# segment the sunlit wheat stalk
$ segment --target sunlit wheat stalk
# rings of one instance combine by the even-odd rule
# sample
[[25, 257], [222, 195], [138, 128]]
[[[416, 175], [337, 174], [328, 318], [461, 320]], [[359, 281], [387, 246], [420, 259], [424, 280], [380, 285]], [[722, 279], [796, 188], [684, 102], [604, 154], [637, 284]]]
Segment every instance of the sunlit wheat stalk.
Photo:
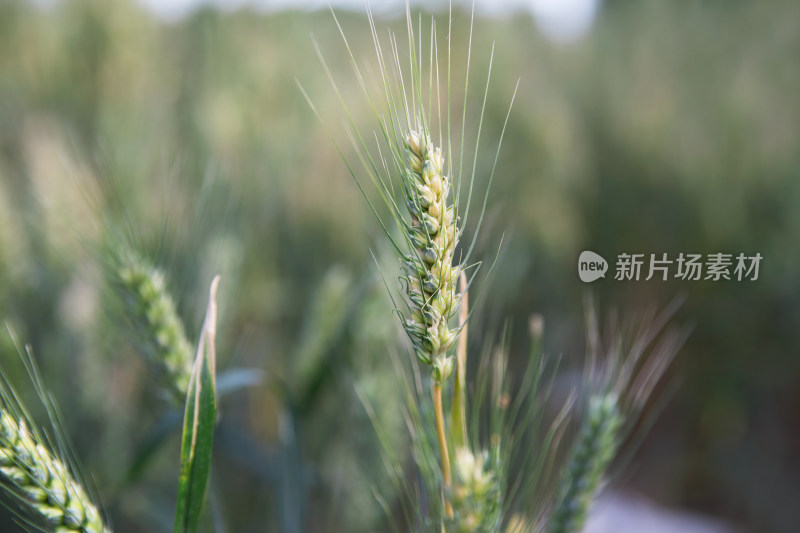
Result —
[[[450, 327], [449, 320], [455, 314], [458, 295], [455, 289], [460, 267], [453, 264], [453, 254], [458, 241], [455, 213], [450, 197], [450, 179], [443, 173], [444, 163], [441, 148], [433, 146], [427, 134], [422, 130], [411, 130], [406, 137], [406, 167], [400, 176], [406, 205], [410, 213], [410, 224], [404, 225], [405, 237], [410, 249], [405, 256], [406, 292], [410, 309], [409, 318], [403, 320], [403, 325], [411, 340], [418, 359], [431, 368], [433, 402], [445, 489], [451, 485], [450, 463], [443, 409], [442, 384], [451, 374], [453, 367], [453, 356], [447, 354], [457, 339], [457, 330]], [[445, 500], [445, 512], [450, 518], [454, 513], [450, 502]]]

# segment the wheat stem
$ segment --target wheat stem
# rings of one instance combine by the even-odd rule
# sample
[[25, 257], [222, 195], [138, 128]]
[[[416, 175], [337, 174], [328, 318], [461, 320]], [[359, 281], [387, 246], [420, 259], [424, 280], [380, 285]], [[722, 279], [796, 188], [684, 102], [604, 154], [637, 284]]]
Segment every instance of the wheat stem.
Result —
[[[442, 466], [442, 471], [445, 493], [448, 493], [451, 483], [451, 473], [448, 446], [447, 444], [442, 404], [442, 385], [437, 381], [433, 381], [432, 386], [436, 427], [439, 444]], [[448, 518], [453, 518], [453, 509], [446, 494], [445, 496], [445, 513]]]
[[455, 448], [468, 448], [466, 422], [466, 371], [467, 349], [467, 320], [469, 316], [467, 285], [466, 274], [461, 270], [459, 277], [459, 289], [462, 294], [459, 315], [459, 329], [460, 333], [457, 343], [453, 398], [451, 413], [451, 435]]

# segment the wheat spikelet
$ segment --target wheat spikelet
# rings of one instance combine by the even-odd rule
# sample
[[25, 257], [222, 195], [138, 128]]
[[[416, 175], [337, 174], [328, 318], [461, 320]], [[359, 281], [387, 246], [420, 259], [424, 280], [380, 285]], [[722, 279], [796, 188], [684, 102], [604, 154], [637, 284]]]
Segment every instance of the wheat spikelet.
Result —
[[494, 473], [487, 453], [483, 452], [476, 454], [465, 448], [456, 449], [453, 465], [453, 482], [450, 494], [450, 499], [454, 512], [453, 518], [447, 522], [446, 529], [448, 533], [464, 533], [497, 531], [501, 512], [500, 490], [498, 477]]
[[183, 323], [179, 317], [174, 302], [167, 289], [165, 278], [162, 272], [151, 265], [130, 248], [123, 248], [117, 252], [117, 263], [112, 274], [114, 278], [114, 286], [136, 331], [137, 340], [163, 385], [179, 405], [184, 402], [188, 388], [193, 360], [193, 350], [186, 336]]
[[77, 483], [64, 463], [50, 452], [36, 433], [30, 430], [24, 417], [14, 417], [4, 404], [0, 416], [0, 473], [10, 487], [15, 488], [15, 495], [25, 502], [30, 511], [54, 532], [111, 533], [105, 526], [102, 517], [81, 485]]
[[586, 415], [576, 442], [570, 454], [566, 471], [561, 486], [558, 503], [549, 523], [549, 533], [572, 533], [580, 531], [585, 522], [587, 511], [600, 486], [602, 477], [616, 453], [618, 445], [617, 434], [622, 424], [623, 420], [615, 393], [593, 394], [589, 400]]

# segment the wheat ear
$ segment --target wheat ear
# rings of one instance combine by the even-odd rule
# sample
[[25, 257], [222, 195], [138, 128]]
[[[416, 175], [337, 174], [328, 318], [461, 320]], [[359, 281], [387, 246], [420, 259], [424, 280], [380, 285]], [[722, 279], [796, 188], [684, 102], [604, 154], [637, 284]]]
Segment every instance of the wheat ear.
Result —
[[413, 250], [406, 258], [407, 294], [410, 304], [411, 314], [404, 324], [419, 359], [424, 363], [431, 366], [431, 375], [438, 384], [447, 379], [453, 370], [453, 358], [447, 353], [456, 341], [458, 330], [449, 328], [449, 320], [455, 313], [458, 301], [456, 282], [459, 276], [459, 267], [453, 264], [453, 255], [458, 239], [454, 207], [449, 200], [451, 184], [449, 178], [443, 174], [444, 159], [440, 148], [434, 147], [427, 134], [422, 131], [411, 131], [406, 138], [406, 169], [401, 179], [407, 207], [411, 215], [411, 224], [406, 226], [406, 234]]
[[111, 533], [104, 523], [102, 517], [81, 485], [76, 482], [63, 462], [49, 451], [38, 434], [30, 429], [24, 417], [16, 417], [11, 414], [7, 406], [3, 404], [0, 416], [0, 472], [10, 487], [16, 489], [15, 493], [39, 519], [57, 533], [77, 532], [90, 533]]
[[585, 522], [587, 511], [600, 486], [602, 477], [617, 452], [617, 434], [622, 424], [622, 419], [616, 394], [611, 393], [597, 394], [590, 397], [586, 415], [576, 442], [570, 454], [565, 475], [562, 481], [558, 503], [549, 523], [549, 533], [574, 533], [581, 530]]
[[183, 323], [179, 317], [173, 300], [167, 289], [165, 278], [162, 272], [147, 262], [131, 249], [122, 249], [118, 254], [115, 274], [117, 291], [124, 305], [125, 310], [135, 327], [148, 361], [155, 370], [163, 385], [179, 405], [185, 401], [193, 362], [193, 350], [186, 336]]

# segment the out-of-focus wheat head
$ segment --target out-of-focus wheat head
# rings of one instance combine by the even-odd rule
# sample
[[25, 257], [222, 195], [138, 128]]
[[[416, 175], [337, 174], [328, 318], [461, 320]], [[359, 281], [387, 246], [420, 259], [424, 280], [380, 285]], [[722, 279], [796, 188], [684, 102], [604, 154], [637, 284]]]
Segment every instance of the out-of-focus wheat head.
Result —
[[602, 477], [617, 452], [618, 440], [618, 432], [623, 419], [619, 411], [617, 399], [613, 392], [604, 395], [594, 395], [589, 398], [586, 414], [570, 455], [559, 496], [561, 500], [551, 518], [548, 530], [552, 533], [567, 533], [580, 531], [585, 521], [586, 515], [593, 498], [600, 487]]
[[194, 358], [194, 351], [186, 335], [184, 325], [178, 314], [174, 301], [168, 290], [164, 274], [147, 261], [131, 246], [119, 241], [113, 245], [108, 263], [110, 283], [122, 304], [123, 310], [133, 329], [134, 341], [146, 357], [162, 386], [179, 406], [185, 401]]
[[560, 484], [547, 525], [549, 533], [578, 533], [583, 527], [591, 504], [604, 485], [604, 477], [627, 440], [635, 442], [631, 435], [640, 419], [647, 402], [683, 343], [688, 332], [685, 328], [667, 327], [681, 302], [677, 299], [660, 312], [649, 311], [617, 324], [614, 320], [610, 321], [605, 334], [601, 334], [593, 302], [587, 300], [587, 350], [586, 369], [578, 392], [583, 406], [580, 425], [562, 470]]
[[451, 488], [450, 497], [454, 512], [454, 517], [446, 522], [446, 530], [450, 533], [469, 533], [477, 531], [498, 531], [501, 515], [501, 483], [487, 451], [475, 453], [466, 448], [460, 448], [455, 451], [453, 465], [453, 484]]

